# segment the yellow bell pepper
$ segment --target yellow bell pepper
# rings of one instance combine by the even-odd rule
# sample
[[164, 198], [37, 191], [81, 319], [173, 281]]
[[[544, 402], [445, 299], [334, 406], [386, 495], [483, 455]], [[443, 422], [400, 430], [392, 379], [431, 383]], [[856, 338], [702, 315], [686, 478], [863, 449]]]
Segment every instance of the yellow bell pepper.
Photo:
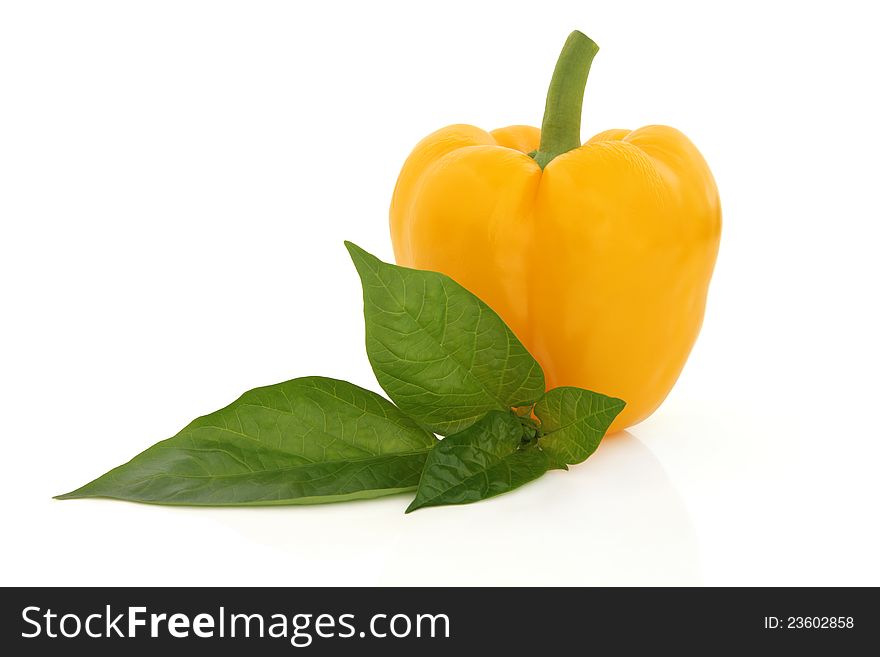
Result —
[[624, 399], [628, 403], [609, 430], [621, 430], [646, 418], [660, 405], [678, 378], [702, 324], [708, 287], [719, 247], [721, 224], [720, 202], [714, 178], [699, 151], [679, 130], [657, 124], [632, 131], [621, 129], [602, 131], [581, 146], [580, 125], [584, 88], [597, 45], [578, 31], [569, 37], [561, 53], [548, 92], [542, 129], [516, 125], [487, 132], [471, 125], [451, 125], [432, 134], [418, 144], [403, 166], [393, 196], [390, 213], [391, 235], [398, 265], [444, 272], [486, 301], [509, 325], [544, 368], [548, 389], [569, 384]]

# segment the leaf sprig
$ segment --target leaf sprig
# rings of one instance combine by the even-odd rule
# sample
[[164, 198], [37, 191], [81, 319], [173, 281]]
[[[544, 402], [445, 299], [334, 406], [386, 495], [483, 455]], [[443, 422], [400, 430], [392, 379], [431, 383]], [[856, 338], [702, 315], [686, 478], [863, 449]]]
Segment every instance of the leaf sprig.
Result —
[[593, 453], [625, 402], [572, 386], [546, 391], [542, 368], [496, 313], [468, 290], [441, 273], [410, 269], [385, 263], [352, 243], [345, 242], [363, 286], [367, 354], [379, 384], [391, 400], [347, 382], [323, 377], [306, 377], [252, 390], [225, 408], [195, 420], [173, 437], [155, 444], [130, 461], [58, 499], [100, 497], [167, 505], [226, 506], [314, 504], [375, 497], [416, 490], [415, 498], [406, 512], [429, 506], [470, 503], [513, 490], [552, 469], [580, 463]]

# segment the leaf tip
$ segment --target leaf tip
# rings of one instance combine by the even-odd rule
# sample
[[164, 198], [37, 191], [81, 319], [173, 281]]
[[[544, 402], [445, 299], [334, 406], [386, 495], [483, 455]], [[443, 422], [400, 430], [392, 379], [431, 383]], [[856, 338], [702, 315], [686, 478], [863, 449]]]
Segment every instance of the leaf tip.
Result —
[[626, 406], [626, 401], [622, 399], [614, 397], [610, 397], [611, 404], [609, 409], [612, 415], [612, 420], [618, 416], [623, 410]]
[[353, 259], [358, 258], [369, 257], [370, 254], [360, 247], [354, 243], [348, 240], [344, 240], [344, 245], [352, 258]]
[[383, 262], [378, 258], [352, 242], [345, 240], [344, 244], [349, 253], [351, 259], [358, 273], [362, 278], [367, 273], [377, 268], [377, 264]]
[[56, 495], [51, 498], [54, 500], [62, 500], [81, 499], [95, 496], [92, 488], [90, 487], [92, 482], [78, 488], [63, 494]]
[[414, 499], [405, 511], [405, 514], [409, 514], [414, 511], [420, 509], [423, 505], [416, 499]]

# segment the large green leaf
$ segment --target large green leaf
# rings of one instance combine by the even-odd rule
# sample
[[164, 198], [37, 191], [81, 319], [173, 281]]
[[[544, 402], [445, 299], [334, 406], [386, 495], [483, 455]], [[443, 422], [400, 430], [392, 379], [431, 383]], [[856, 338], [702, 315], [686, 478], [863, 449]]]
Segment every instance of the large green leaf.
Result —
[[582, 462], [595, 451], [613, 420], [624, 409], [625, 401], [576, 387], [559, 387], [549, 391], [535, 406], [534, 412], [540, 421], [541, 438], [538, 443], [553, 461], [555, 466], [562, 467], [566, 464], [576, 464]]
[[402, 410], [431, 430], [442, 435], [457, 433], [475, 422], [487, 412], [533, 403], [544, 393], [544, 376], [540, 366], [496, 313], [470, 292], [444, 274], [401, 267], [385, 263], [353, 244], [345, 242], [362, 281], [368, 356], [380, 385]]
[[259, 505], [319, 503], [385, 495], [410, 490], [417, 486], [424, 461], [437, 439], [379, 395], [343, 381], [320, 377], [307, 377], [249, 391], [227, 407], [193, 421], [177, 435], [156, 445], [92, 482], [59, 498], [106, 497], [152, 503], [188, 505]]
[[441, 440], [428, 456], [415, 498], [406, 512], [429, 506], [470, 503], [507, 492], [539, 477], [549, 469], [548, 456], [533, 443], [524, 443], [524, 426], [511, 411], [491, 411], [480, 420], [463, 431]]

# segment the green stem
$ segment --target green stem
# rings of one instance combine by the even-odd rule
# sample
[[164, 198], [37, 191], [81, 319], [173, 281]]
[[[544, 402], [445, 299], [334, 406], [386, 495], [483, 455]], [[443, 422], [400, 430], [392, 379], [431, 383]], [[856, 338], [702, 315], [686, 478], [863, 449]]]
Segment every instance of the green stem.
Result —
[[535, 161], [543, 168], [557, 156], [580, 146], [580, 127], [584, 92], [592, 61], [600, 48], [590, 38], [578, 31], [574, 31], [567, 38], [557, 62], [548, 91], [542, 125], [540, 148], [534, 154]]

